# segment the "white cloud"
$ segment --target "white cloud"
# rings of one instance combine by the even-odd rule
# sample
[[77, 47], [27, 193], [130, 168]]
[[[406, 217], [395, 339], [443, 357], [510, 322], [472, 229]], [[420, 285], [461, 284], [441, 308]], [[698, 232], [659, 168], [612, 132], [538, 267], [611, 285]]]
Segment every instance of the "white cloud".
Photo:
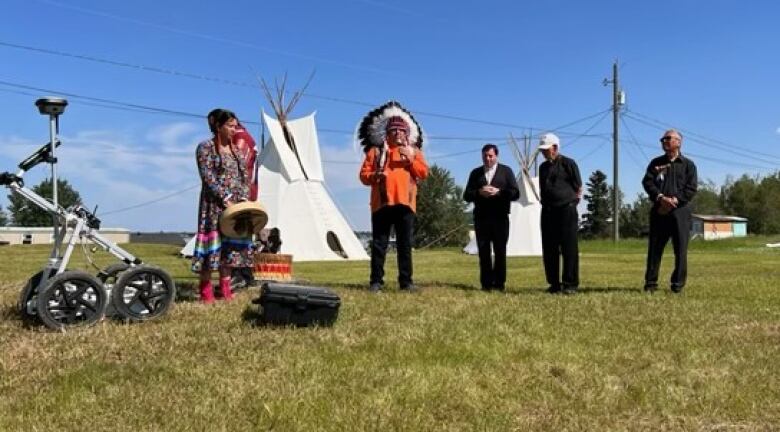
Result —
[[363, 188], [363, 186], [359, 181], [358, 174], [362, 160], [362, 152], [358, 153], [353, 149], [342, 146], [336, 147], [323, 145], [320, 149], [326, 183], [331, 190], [344, 189]]
[[780, 135], [780, 128], [779, 126], [776, 130], [776, 133]]
[[[192, 231], [196, 230], [198, 198], [200, 189], [195, 157], [196, 144], [207, 136], [202, 133], [205, 129], [193, 123], [169, 123], [141, 132], [137, 136], [112, 130], [84, 130], [72, 135], [61, 135], [63, 145], [58, 148], [58, 175], [68, 180], [81, 195], [85, 205], [91, 208], [98, 204], [98, 214], [105, 227], [121, 227], [137, 231]], [[334, 145], [321, 141], [321, 155], [327, 187], [337, 205], [355, 228], [366, 229], [370, 228], [369, 189], [358, 181], [358, 172], [363, 156], [362, 150], [354, 148], [350, 137]], [[41, 143], [32, 139], [13, 136], [7, 137], [0, 136], [0, 171], [15, 171], [16, 165], [39, 147]], [[28, 187], [37, 184], [50, 173], [48, 165], [42, 163], [24, 176]], [[1, 200], [7, 194], [0, 194]]]
[[[99, 205], [98, 215], [104, 222], [103, 226], [124, 227], [134, 230], [191, 230], [195, 228], [199, 182], [194, 153], [197, 140], [192, 134], [198, 129], [195, 125], [186, 123], [176, 123], [156, 127], [145, 134], [145, 139], [129, 136], [112, 130], [93, 130], [81, 131], [72, 136], [61, 135], [62, 144], [57, 150], [58, 166], [58, 176], [67, 179], [81, 195], [85, 205], [92, 207]], [[0, 138], [0, 145], [4, 149], [0, 171], [14, 171], [16, 165], [39, 147], [41, 143], [28, 139], [13, 136]], [[51, 174], [47, 164], [40, 164], [25, 176], [26, 184], [32, 186]], [[125, 208], [159, 199], [168, 195], [172, 196], [139, 208], [101, 216], [102, 213]]]
[[149, 142], [161, 144], [160, 150], [167, 153], [185, 152], [194, 155], [195, 145], [199, 142], [208, 138], [208, 133], [204, 134], [205, 128], [205, 123], [202, 127], [190, 122], [180, 122], [156, 127], [146, 134], [146, 138]]

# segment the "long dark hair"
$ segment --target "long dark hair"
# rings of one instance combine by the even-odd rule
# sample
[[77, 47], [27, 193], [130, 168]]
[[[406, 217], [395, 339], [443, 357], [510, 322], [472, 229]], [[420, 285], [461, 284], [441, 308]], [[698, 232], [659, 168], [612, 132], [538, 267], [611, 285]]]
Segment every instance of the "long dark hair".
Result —
[[232, 111], [218, 108], [210, 112], [208, 116], [208, 121], [211, 132], [215, 135], [217, 135], [219, 128], [232, 119], [238, 120], [237, 116]]
[[[218, 154], [220, 163], [220, 170], [223, 170], [221, 154], [219, 156], [218, 146], [221, 140], [218, 130], [230, 120], [234, 119], [238, 120], [237, 116], [232, 111], [224, 109], [218, 108], [209, 112], [207, 119], [210, 129], [214, 136], [215, 146], [215, 152]], [[231, 144], [229, 147], [232, 157], [234, 158], [239, 169], [239, 174], [241, 175], [242, 181], [246, 181], [246, 175]]]

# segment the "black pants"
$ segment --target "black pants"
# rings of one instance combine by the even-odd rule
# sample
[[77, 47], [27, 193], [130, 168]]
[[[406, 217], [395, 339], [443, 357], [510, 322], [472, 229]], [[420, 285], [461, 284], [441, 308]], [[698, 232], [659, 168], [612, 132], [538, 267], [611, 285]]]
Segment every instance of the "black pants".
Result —
[[687, 252], [692, 220], [692, 212], [688, 205], [674, 210], [666, 215], [659, 215], [656, 211], [652, 211], [650, 217], [650, 225], [645, 282], [649, 285], [657, 284], [659, 273], [660, 265], [665, 247], [671, 237], [675, 256], [674, 267], [671, 277], [671, 282], [673, 286], [681, 287], [685, 285], [687, 276]]
[[412, 285], [412, 258], [411, 249], [412, 237], [415, 215], [409, 207], [404, 205], [384, 206], [371, 215], [372, 229], [371, 266], [370, 283], [384, 284], [384, 265], [391, 227], [395, 229], [398, 269], [399, 273], [398, 280], [400, 287], [405, 288]]
[[[542, 208], [541, 224], [543, 259], [547, 282], [554, 288], [576, 289], [579, 284], [578, 241], [577, 237], [578, 225], [578, 216], [575, 202], [561, 207], [551, 207], [547, 206]], [[560, 276], [560, 258], [561, 254], [563, 258], [563, 272]]]
[[[506, 250], [509, 233], [509, 219], [507, 214], [495, 216], [475, 218], [474, 223], [477, 244], [479, 253], [480, 273], [480, 280], [482, 288], [494, 288], [503, 289], [506, 281]], [[494, 256], [494, 262], [491, 255], [491, 248]]]

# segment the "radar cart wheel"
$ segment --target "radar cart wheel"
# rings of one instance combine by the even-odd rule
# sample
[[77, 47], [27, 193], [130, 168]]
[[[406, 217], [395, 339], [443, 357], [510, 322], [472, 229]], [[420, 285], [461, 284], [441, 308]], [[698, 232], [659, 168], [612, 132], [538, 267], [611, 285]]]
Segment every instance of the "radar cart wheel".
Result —
[[44, 272], [48, 272], [49, 278], [53, 276], [57, 271], [54, 269], [46, 269], [40, 271], [31, 277], [21, 291], [19, 300], [17, 305], [17, 309], [24, 323], [29, 325], [38, 324], [41, 322], [37, 315], [36, 310], [37, 289], [44, 274]]
[[112, 304], [118, 316], [131, 321], [144, 321], [156, 318], [165, 314], [174, 302], [176, 289], [171, 277], [162, 269], [146, 265], [140, 265], [122, 272], [116, 282], [111, 289]]
[[97, 278], [86, 272], [73, 270], [61, 273], [51, 278], [38, 294], [36, 303], [37, 309], [37, 315], [44, 325], [55, 330], [70, 327], [92, 325], [104, 317], [107, 301], [107, 294], [102, 284]]

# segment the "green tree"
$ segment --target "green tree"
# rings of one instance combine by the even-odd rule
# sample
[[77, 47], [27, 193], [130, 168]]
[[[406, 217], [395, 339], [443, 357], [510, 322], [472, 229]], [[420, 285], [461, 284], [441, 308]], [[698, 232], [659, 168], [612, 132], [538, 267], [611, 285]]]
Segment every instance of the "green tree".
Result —
[[763, 234], [775, 234], [780, 233], [780, 172], [763, 178], [757, 188], [757, 195], [758, 201], [756, 204], [753, 217], [756, 218], [756, 232]]
[[0, 226], [4, 226], [8, 225], [8, 217], [5, 211], [0, 206]]
[[428, 177], [419, 185], [417, 200], [417, 219], [414, 236], [414, 247], [420, 247], [429, 245], [452, 246], [461, 246], [468, 241], [468, 224], [469, 220], [466, 210], [466, 204], [462, 199], [463, 190], [456, 183], [448, 170], [433, 164], [430, 169]]
[[585, 220], [585, 225], [584, 232], [587, 237], [605, 237], [609, 235], [609, 229], [611, 225], [608, 221], [610, 217], [610, 191], [606, 181], [606, 176], [601, 170], [596, 170], [590, 177], [586, 184], [587, 188], [587, 193], [583, 196], [587, 203], [587, 212], [583, 216]]
[[620, 217], [620, 224], [619, 228], [621, 237], [630, 238], [645, 237], [649, 231], [649, 219], [652, 203], [644, 193], [639, 193], [633, 203], [629, 204], [625, 204], [621, 206]]
[[748, 228], [751, 233], [761, 233], [761, 221], [759, 221], [758, 207], [760, 200], [758, 188], [758, 180], [744, 175], [736, 180], [728, 178], [721, 191], [721, 196], [722, 210], [729, 215], [739, 216], [748, 218]]
[[699, 184], [697, 193], [691, 203], [692, 208], [695, 213], [707, 215], [715, 215], [723, 213], [720, 194], [718, 188], [713, 181], [709, 180], [708, 181], [700, 182]]
[[[7, 196], [10, 202], [8, 209], [11, 214], [14, 225], [19, 226], [33, 227], [52, 226], [52, 218], [51, 214], [26, 199], [20, 195], [14, 193]], [[66, 208], [82, 201], [79, 194], [65, 179], [58, 178], [57, 182], [58, 186], [58, 204]], [[48, 178], [32, 188], [32, 191], [45, 198], [51, 200], [53, 195], [52, 190], [52, 180]]]

